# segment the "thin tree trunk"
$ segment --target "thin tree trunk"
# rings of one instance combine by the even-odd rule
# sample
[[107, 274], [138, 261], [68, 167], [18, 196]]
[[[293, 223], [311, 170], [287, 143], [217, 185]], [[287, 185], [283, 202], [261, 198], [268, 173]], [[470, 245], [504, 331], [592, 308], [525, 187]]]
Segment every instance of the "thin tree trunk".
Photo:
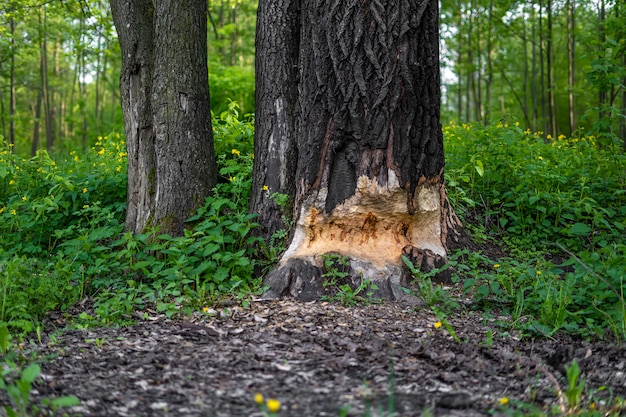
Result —
[[465, 89], [466, 87], [465, 97], [466, 101], [465, 104], [466, 122], [471, 122], [470, 109], [471, 100], [470, 93], [472, 88], [473, 70], [473, 57], [472, 50], [473, 46], [472, 41], [472, 32], [473, 10], [473, 4], [470, 2], [469, 8], [466, 12], [468, 17], [467, 19], [468, 23], [467, 36], [467, 67], [466, 82]]
[[237, 16], [236, 11], [236, 7], [232, 7], [231, 12], [231, 24], [234, 25], [235, 29], [231, 31], [230, 38], [230, 45], [229, 62], [231, 66], [234, 66], [236, 62], [235, 60], [236, 54], [236, 43], [237, 39], [236, 20]]
[[458, 17], [457, 26], [459, 30], [457, 35], [458, 41], [457, 66], [457, 117], [458, 121], [462, 120], [463, 109], [462, 98], [463, 90], [462, 86], [463, 80], [462, 66], [463, 52], [463, 37], [461, 31], [462, 24], [463, 18], [462, 7], [462, 3], [463, 2], [459, 1], [457, 6], [458, 10]]
[[97, 131], [99, 127], [99, 112], [101, 103], [100, 102], [100, 79], [101, 69], [100, 71], [101, 57], [102, 37], [100, 31], [98, 31], [96, 49], [95, 82], [94, 88], [95, 86], [94, 119], [94, 129]]
[[553, 45], [552, 20], [552, 0], [547, 0], [547, 37], [546, 64], [548, 84], [549, 115], [549, 123], [550, 133], [553, 138], [557, 137], [556, 116], [555, 91], [553, 62], [553, 50], [552, 43]]
[[53, 149], [55, 144], [55, 133], [54, 110], [48, 78], [48, 73], [47, 28], [46, 30], [47, 22], [45, 6], [40, 11], [39, 17], [40, 33], [40, 68], [41, 86], [43, 103], [45, 118], [46, 148], [49, 152]]
[[476, 15], [477, 30], [476, 32], [477, 36], [476, 49], [476, 82], [474, 91], [475, 107], [475, 116], [477, 121], [483, 122], [483, 118], [484, 112], [482, 98], [482, 84], [483, 68], [482, 64], [483, 60], [482, 41], [481, 34], [482, 36], [481, 17], [482, 10], [479, 11]]
[[5, 110], [4, 99], [2, 89], [0, 89], [0, 123], [2, 126], [2, 136], [6, 138], [7, 137], [6, 126]]
[[574, 132], [576, 128], [575, 123], [576, 123], [575, 106], [574, 96], [575, 80], [575, 4], [575, 0], [567, 0], [567, 14], [568, 40], [567, 44], [568, 54], [568, 79], [569, 89], [568, 93], [569, 113], [569, 135], [571, 136]]
[[[521, 15], [523, 23], [522, 32], [522, 46], [523, 50], [522, 77], [522, 89], [524, 97], [523, 104], [524, 108], [521, 110], [526, 114], [528, 114], [528, 105], [529, 97], [531, 97], [531, 94], [529, 94], [529, 79], [528, 72], [529, 74], [528, 61], [529, 63], [528, 54], [528, 50], [527, 27], [526, 20], [527, 14], [526, 5], [524, 4], [521, 10]], [[527, 118], [526, 118], [528, 123], [528, 116]]]
[[33, 127], [33, 134], [31, 150], [31, 156], [35, 156], [39, 146], [40, 136], [40, 124], [41, 116], [42, 98], [43, 94], [41, 89], [38, 89], [38, 92], [34, 111], [35, 115]]
[[493, 77], [492, 57], [493, 51], [493, 25], [492, 21], [493, 17], [493, 0], [490, 0], [488, 11], [487, 47], [487, 77], [485, 85], [484, 125], [488, 125], [490, 121], [491, 88]]
[[546, 115], [547, 114], [546, 107], [546, 85], [545, 66], [544, 43], [543, 20], [543, 4], [542, 0], [539, 0], [539, 41], [540, 71], [540, 92], [541, 114], [542, 130], [544, 133], [548, 132], [548, 127]]
[[[605, 57], [606, 32], [605, 29], [605, 0], [601, 0], [599, 6], [599, 57], [602, 61]], [[598, 96], [598, 117], [600, 121], [606, 117], [605, 113], [605, 109], [607, 100], [607, 93], [603, 86], [600, 86]]]
[[538, 128], [539, 99], [538, 94], [537, 71], [537, 50], [536, 27], [536, 17], [535, 10], [531, 1], [531, 34], [532, 52], [531, 75], [531, 85], [532, 107], [532, 125], [531, 125], [533, 132], [536, 132]]
[[11, 40], [10, 80], [9, 114], [9, 144], [14, 146], [10, 147], [12, 152], [14, 151], [15, 137], [15, 126], [16, 104], [15, 68], [15, 57], [16, 53], [15, 32], [15, 21], [12, 15], [9, 20]]

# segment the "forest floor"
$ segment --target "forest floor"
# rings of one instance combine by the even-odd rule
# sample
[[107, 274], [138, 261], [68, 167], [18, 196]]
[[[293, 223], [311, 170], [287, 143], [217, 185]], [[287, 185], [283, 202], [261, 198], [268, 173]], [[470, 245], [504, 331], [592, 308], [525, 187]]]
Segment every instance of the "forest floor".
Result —
[[[173, 320], [154, 314], [129, 327], [62, 331], [55, 337], [45, 336], [37, 350], [38, 357], [47, 358], [41, 363], [42, 377], [31, 394], [36, 398], [76, 395], [82, 404], [67, 410], [70, 415], [98, 416], [264, 416], [254, 400], [255, 392], [281, 401], [279, 416], [466, 416], [505, 415], [499, 401], [508, 398], [507, 408], [521, 401], [543, 407], [559, 404], [558, 388], [567, 389], [564, 366], [576, 358], [586, 382], [584, 395], [626, 397], [626, 346], [604, 342], [587, 342], [564, 336], [535, 340], [517, 337], [497, 324], [510, 319], [469, 311], [447, 319], [457, 339], [443, 326], [436, 328], [437, 317], [428, 309], [393, 303], [346, 307], [335, 302], [253, 301], [249, 307], [231, 306], [199, 313], [187, 320]], [[58, 317], [57, 326], [64, 327], [63, 319]]]

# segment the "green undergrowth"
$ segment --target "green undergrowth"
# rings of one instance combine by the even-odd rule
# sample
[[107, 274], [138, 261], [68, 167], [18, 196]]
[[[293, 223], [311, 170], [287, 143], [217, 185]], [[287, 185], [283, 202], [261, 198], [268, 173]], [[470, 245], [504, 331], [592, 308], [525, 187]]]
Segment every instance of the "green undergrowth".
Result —
[[498, 309], [512, 315], [510, 325], [531, 336], [551, 336], [560, 330], [590, 338], [607, 338], [626, 339], [626, 232], [626, 157], [619, 148], [598, 146], [593, 135], [571, 137], [546, 138], [539, 132], [524, 131], [517, 126], [499, 123], [489, 126], [451, 124], [444, 127], [447, 163], [446, 179], [450, 200], [474, 239], [480, 246], [500, 248], [504, 255], [489, 260], [490, 253], [460, 252], [461, 261], [455, 264], [456, 277], [466, 292], [472, 295], [478, 308], [488, 311]]
[[42, 317], [51, 310], [63, 310], [85, 298], [93, 299], [93, 309], [71, 318], [79, 326], [128, 323], [135, 319], [136, 313], [149, 307], [171, 316], [187, 314], [226, 296], [243, 299], [260, 289], [260, 280], [253, 277], [255, 262], [251, 255], [257, 239], [250, 235], [256, 225], [253, 216], [246, 212], [251, 185], [253, 124], [251, 118], [240, 117], [236, 103], [231, 103], [230, 109], [213, 118], [219, 177], [214, 193], [188, 222], [190, 226], [183, 237], [171, 237], [154, 230], [137, 236], [123, 231], [126, 197], [126, 155], [123, 135], [114, 132], [98, 139], [95, 146], [85, 153], [71, 152], [66, 155], [50, 155], [44, 151], [29, 159], [15, 156], [5, 142], [0, 142], [0, 321], [13, 333], [20, 334], [40, 330]]
[[[268, 259], [255, 259], [254, 254], [275, 252], [253, 249], [259, 241], [250, 233], [257, 225], [247, 211], [253, 161], [253, 118], [240, 116], [237, 104], [231, 101], [229, 109], [214, 117], [215, 146], [220, 176], [215, 192], [189, 221], [190, 226], [183, 237], [172, 237], [153, 231], [136, 236], [123, 231], [126, 194], [126, 156], [123, 136], [115, 132], [99, 139], [88, 152], [51, 155], [41, 151], [32, 159], [17, 157], [4, 142], [0, 150], [0, 319], [13, 333], [36, 331], [47, 311], [64, 310], [83, 298], [93, 298], [93, 308], [72, 319], [80, 326], [129, 323], [149, 306], [169, 316], [186, 315], [224, 297], [242, 299], [261, 290], [257, 271], [268, 268]], [[449, 198], [479, 247], [499, 247], [501, 253], [460, 250], [450, 256], [454, 281], [473, 301], [473, 308], [509, 313], [511, 320], [506, 324], [530, 336], [550, 336], [563, 331], [589, 338], [626, 338], [625, 286], [626, 162], [619, 149], [598, 145], [592, 135], [544, 139], [543, 135], [500, 123], [488, 126], [451, 124], [444, 127], [447, 163], [446, 176]], [[462, 307], [431, 280], [434, 274], [422, 274], [416, 270], [415, 295], [444, 315]], [[369, 284], [354, 288], [337, 286], [338, 301], [351, 304], [368, 300]]]

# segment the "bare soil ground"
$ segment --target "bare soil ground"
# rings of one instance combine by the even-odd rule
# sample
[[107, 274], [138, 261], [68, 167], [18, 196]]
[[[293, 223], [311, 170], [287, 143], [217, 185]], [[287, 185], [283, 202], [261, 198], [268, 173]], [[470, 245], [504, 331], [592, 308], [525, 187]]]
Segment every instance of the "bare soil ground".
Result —
[[[543, 406], [558, 404], [555, 381], [565, 388], [564, 365], [575, 359], [580, 363], [589, 393], [604, 385], [607, 389], [598, 394], [626, 397], [626, 346], [576, 340], [564, 337], [527, 340], [505, 333], [497, 324], [480, 313], [470, 312], [448, 319], [461, 342], [455, 341], [443, 327], [435, 328], [436, 317], [427, 309], [419, 309], [403, 304], [390, 303], [351, 307], [325, 302], [304, 303], [287, 300], [254, 302], [247, 308], [235, 306], [199, 314], [186, 321], [169, 320], [157, 314], [130, 327], [89, 330], [69, 330], [54, 338], [46, 338], [37, 351], [47, 359], [42, 362], [42, 376], [33, 393], [35, 398], [76, 395], [82, 404], [69, 410], [70, 415], [97, 416], [262, 416], [253, 396], [258, 392], [281, 401], [280, 416], [339, 416], [390, 415], [387, 410], [393, 409], [395, 416], [421, 416], [427, 410], [436, 416], [483, 416], [497, 414], [499, 399], [506, 397]], [[0, 393], [0, 404], [8, 400]]]

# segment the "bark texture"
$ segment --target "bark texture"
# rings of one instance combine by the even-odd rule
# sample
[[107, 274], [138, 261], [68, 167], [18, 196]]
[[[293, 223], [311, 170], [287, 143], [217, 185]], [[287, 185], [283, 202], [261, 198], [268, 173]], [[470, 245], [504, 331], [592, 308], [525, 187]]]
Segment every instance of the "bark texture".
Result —
[[183, 231], [184, 221], [192, 215], [198, 207], [202, 205], [216, 183], [217, 170], [214, 157], [209, 94], [207, 52], [207, 24], [208, 4], [206, 0], [164, 0], [156, 2], [155, 27], [155, 50], [157, 54], [154, 67], [152, 101], [154, 118], [156, 162], [156, 182], [154, 223], [160, 226], [160, 232], [181, 235]]
[[151, 102], [152, 80], [152, 67], [154, 60], [154, 27], [153, 22], [154, 10], [152, 0], [111, 0], [111, 9], [120, 44], [122, 56], [122, 66], [120, 78], [121, 100], [124, 118], [128, 164], [127, 206], [125, 228], [134, 233], [141, 233], [146, 226], [153, 207], [156, 187], [155, 137]]
[[180, 2], [169, 0], [111, 0], [111, 8], [122, 51], [121, 96], [127, 140], [128, 164], [128, 201], [126, 229], [135, 233], [141, 233], [147, 228], [158, 227], [160, 232], [176, 235], [182, 234], [185, 220], [202, 204], [216, 182], [216, 172], [210, 114], [206, 38], [207, 2], [198, 0]]
[[[256, 37], [256, 71], [263, 77], [258, 77], [256, 84], [255, 110], [258, 116], [255, 122], [255, 151], [253, 188], [251, 194], [250, 208], [251, 212], [260, 214], [256, 221], [261, 225], [260, 233], [269, 240], [273, 233], [286, 226], [282, 219], [282, 215], [292, 218], [293, 200], [287, 207], [281, 208], [269, 197], [275, 193], [294, 196], [296, 184], [295, 175], [297, 158], [296, 135], [297, 102], [298, 90], [297, 80], [298, 74], [300, 15], [300, 0], [259, 0]], [[283, 47], [275, 48], [276, 43]]]
[[382, 296], [398, 298], [396, 288], [404, 275], [401, 254], [419, 254], [433, 260], [425, 263], [435, 266], [435, 258], [445, 258], [446, 227], [448, 216], [443, 176], [444, 159], [442, 134], [440, 123], [438, 4], [435, 0], [364, 2], [360, 0], [304, 0], [302, 6], [300, 49], [297, 188], [295, 202], [297, 221], [294, 237], [279, 266], [267, 277], [266, 282], [271, 288], [267, 296], [319, 294], [318, 280], [295, 279], [303, 269], [303, 263], [323, 268], [318, 254], [335, 253], [349, 257], [354, 281], [365, 278], [384, 283], [389, 289]]

